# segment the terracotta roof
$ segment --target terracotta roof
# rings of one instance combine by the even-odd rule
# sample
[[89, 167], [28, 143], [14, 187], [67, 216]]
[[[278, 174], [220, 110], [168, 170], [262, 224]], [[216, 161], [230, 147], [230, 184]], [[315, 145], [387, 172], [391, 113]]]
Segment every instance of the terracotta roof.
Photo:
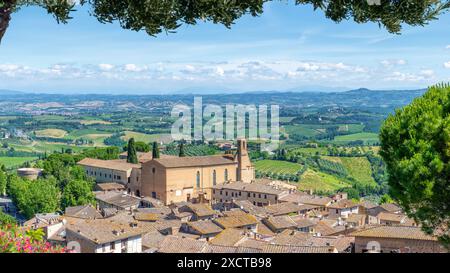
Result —
[[307, 218], [303, 218], [302, 216], [294, 216], [290, 218], [296, 223], [297, 227], [297, 228], [301, 228], [310, 227], [314, 226], [315, 224], [314, 222]]
[[160, 233], [159, 231], [155, 230], [144, 234], [142, 237], [142, 245], [144, 248], [151, 249], [158, 249], [159, 246], [162, 241], [163, 239], [164, 241], [165, 236]]
[[220, 233], [223, 229], [218, 226], [211, 221], [196, 221], [192, 222], [188, 222], [187, 225], [199, 233], [203, 235], [209, 234]]
[[299, 212], [300, 207], [296, 204], [288, 202], [282, 202], [284, 203], [280, 203], [271, 205], [265, 207], [265, 209], [267, 212], [269, 214], [277, 216], [278, 215], [282, 215], [286, 214], [295, 213]]
[[359, 205], [351, 200], [346, 199], [342, 199], [330, 205], [329, 208], [335, 209], [339, 209], [350, 208], [358, 206]]
[[246, 238], [237, 243], [237, 246], [249, 248], [258, 249], [262, 250], [264, 246], [268, 244], [268, 242], [263, 240], [259, 240], [251, 238], [246, 237]]
[[369, 201], [366, 201], [366, 200], [362, 202], [361, 201], [359, 205], [367, 209], [371, 209], [377, 207], [377, 205]]
[[195, 204], [189, 203], [185, 206], [187, 207], [195, 214], [200, 217], [208, 216], [212, 216], [217, 214], [217, 212], [212, 209], [212, 208], [205, 204]]
[[[152, 160], [152, 152], [137, 152], [138, 161], [141, 163], [144, 163], [148, 161]], [[160, 158], [176, 158], [176, 156], [168, 155], [160, 153]], [[124, 158], [126, 159], [128, 155], [128, 153], [127, 151], [120, 153], [120, 158]]]
[[104, 217], [95, 209], [95, 208], [90, 205], [84, 205], [86, 206], [81, 206], [67, 207], [65, 210], [65, 215], [68, 216], [85, 219], [99, 219]]
[[210, 166], [223, 165], [236, 165], [237, 163], [230, 159], [223, 156], [198, 156], [194, 157], [180, 157], [160, 158], [152, 160], [158, 163], [167, 168], [173, 168], [194, 167]]
[[315, 233], [319, 233], [323, 236], [330, 235], [336, 233], [336, 230], [332, 227], [330, 226], [326, 223], [322, 221], [319, 221], [313, 228]]
[[140, 203], [140, 199], [136, 197], [120, 192], [111, 191], [109, 192], [95, 192], [95, 197], [96, 199], [123, 209], [126, 209], [133, 206], [137, 207]]
[[258, 222], [256, 232], [258, 234], [266, 236], [273, 236], [276, 234], [268, 227], [262, 222]]
[[146, 232], [137, 222], [135, 227], [133, 227], [127, 222], [118, 221], [106, 219], [97, 219], [95, 220], [85, 220], [73, 221], [67, 225], [67, 229], [97, 244], [102, 244], [132, 237], [139, 236]]
[[337, 251], [341, 252], [348, 249], [354, 241], [354, 237], [338, 236], [320, 236], [316, 237], [309, 233], [287, 230], [277, 235], [270, 243], [281, 245], [304, 246], [313, 246], [317, 247], [322, 246], [332, 247], [336, 247]]
[[358, 237], [383, 238], [411, 239], [415, 240], [437, 241], [437, 238], [426, 234], [419, 227], [405, 226], [373, 226], [352, 233], [351, 236]]
[[132, 164], [122, 160], [102, 160], [89, 158], [85, 158], [77, 163], [78, 165], [85, 166], [100, 168], [114, 170], [124, 171], [128, 171], [132, 169], [133, 168], [141, 168], [141, 164]]
[[260, 253], [261, 249], [239, 246], [224, 246], [216, 245], [208, 244], [203, 251], [203, 253]]
[[363, 214], [351, 214], [347, 217], [346, 222], [354, 223], [359, 222], [364, 222], [366, 216]]
[[407, 216], [403, 214], [392, 213], [386, 212], [380, 212], [377, 216], [378, 219], [380, 220], [394, 222], [402, 223], [405, 219], [406, 221]]
[[265, 194], [278, 195], [287, 191], [285, 191], [274, 188], [274, 187], [261, 184], [253, 183], [237, 182], [233, 182], [231, 183], [221, 184], [213, 186], [213, 189], [220, 190], [230, 190], [248, 192]]
[[207, 242], [204, 241], [200, 241], [188, 238], [182, 238], [170, 235], [168, 235], [161, 241], [159, 245], [158, 252], [163, 253], [202, 253], [207, 245]]
[[291, 230], [284, 230], [284, 231], [276, 235], [271, 241], [271, 243], [275, 244], [284, 245], [301, 245], [303, 246], [308, 244], [306, 242], [308, 238], [312, 237], [312, 234], [304, 232], [300, 232]]
[[329, 203], [331, 203], [332, 199], [328, 197], [324, 196], [308, 195], [302, 194], [304, 195], [300, 195], [297, 193], [295, 194], [295, 198], [282, 197], [281, 196], [280, 201], [287, 201], [291, 198], [291, 202], [299, 204], [309, 205], [324, 206], [328, 206]]
[[211, 244], [216, 245], [229, 246], [233, 246], [236, 244], [245, 237], [246, 237], [243, 231], [238, 229], [232, 228], [228, 228], [226, 229], [225, 229], [216, 236], [211, 240], [210, 241]]
[[125, 186], [123, 184], [112, 182], [108, 183], [97, 183], [95, 186], [97, 190], [102, 191], [108, 191], [115, 190], [120, 191], [125, 190]]
[[262, 251], [264, 253], [330, 253], [337, 252], [335, 248], [334, 247], [324, 246], [302, 246], [282, 245], [269, 244], [265, 246], [264, 247]]
[[255, 216], [248, 214], [241, 214], [243, 215], [238, 215], [223, 217], [217, 218], [213, 220], [214, 222], [223, 228], [237, 228], [246, 226], [251, 225], [256, 225], [258, 222]]
[[256, 216], [259, 217], [265, 217], [268, 215], [267, 214], [266, 210], [262, 207], [255, 206], [254, 204], [247, 200], [234, 200], [233, 202], [235, 206], [239, 207], [241, 209], [246, 212]]
[[386, 203], [379, 206], [388, 212], [397, 212], [401, 211], [401, 208], [396, 204], [390, 203]]
[[271, 216], [266, 219], [263, 220], [264, 223], [275, 232], [281, 229], [287, 229], [295, 227], [297, 224], [290, 217], [286, 215], [281, 215], [283, 216]]
[[134, 216], [134, 219], [140, 221], [149, 221], [153, 222], [158, 220], [160, 216], [160, 214], [154, 213], [137, 212]]

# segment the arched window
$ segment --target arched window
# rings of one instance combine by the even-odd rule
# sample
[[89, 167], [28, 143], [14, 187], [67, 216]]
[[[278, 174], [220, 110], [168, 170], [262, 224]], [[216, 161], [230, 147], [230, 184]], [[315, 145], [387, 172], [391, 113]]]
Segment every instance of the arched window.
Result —
[[225, 169], [224, 174], [224, 180], [227, 181], [228, 181], [228, 169]]
[[200, 173], [201, 172], [197, 171], [196, 178], [196, 182], [197, 188], [200, 188]]
[[216, 185], [216, 170], [213, 170], [213, 185]]

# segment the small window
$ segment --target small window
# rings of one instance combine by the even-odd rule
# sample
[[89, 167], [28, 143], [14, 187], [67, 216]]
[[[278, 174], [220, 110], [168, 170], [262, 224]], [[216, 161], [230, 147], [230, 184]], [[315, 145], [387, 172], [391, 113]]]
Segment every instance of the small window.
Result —
[[227, 181], [228, 181], [228, 169], [225, 169], [224, 174], [224, 180]]
[[200, 173], [201, 172], [197, 171], [196, 178], [196, 184], [197, 188], [200, 188]]
[[155, 173], [156, 171], [156, 169], [154, 168], [152, 168], [152, 173]]
[[213, 170], [213, 185], [216, 185], [216, 170]]

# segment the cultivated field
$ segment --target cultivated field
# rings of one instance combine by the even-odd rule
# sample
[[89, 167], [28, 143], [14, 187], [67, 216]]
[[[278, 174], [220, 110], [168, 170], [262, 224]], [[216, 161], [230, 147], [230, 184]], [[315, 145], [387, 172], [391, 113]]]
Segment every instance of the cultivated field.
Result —
[[335, 191], [342, 188], [351, 186], [349, 184], [331, 175], [309, 169], [303, 173], [299, 182], [298, 183], [298, 188], [301, 190], [310, 190], [331, 191]]
[[302, 169], [302, 165], [295, 163], [288, 162], [284, 161], [268, 160], [261, 160], [254, 163], [255, 167], [257, 171], [260, 171], [266, 173], [270, 173], [268, 172], [279, 174], [284, 174], [295, 175]]
[[59, 129], [43, 129], [45, 130], [41, 130], [35, 131], [35, 135], [38, 137], [58, 138], [63, 138], [68, 134], [67, 131]]

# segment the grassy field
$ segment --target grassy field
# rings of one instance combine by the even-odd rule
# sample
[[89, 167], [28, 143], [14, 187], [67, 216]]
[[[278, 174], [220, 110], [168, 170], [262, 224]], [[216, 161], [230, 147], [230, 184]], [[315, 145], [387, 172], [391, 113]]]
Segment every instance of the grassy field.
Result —
[[349, 175], [353, 177], [361, 183], [365, 184], [369, 184], [373, 185], [376, 184], [372, 176], [371, 166], [369, 162], [366, 157], [323, 157], [325, 159], [342, 164], [347, 171]]
[[171, 138], [170, 134], [146, 134], [137, 132], [125, 131], [125, 136], [121, 137], [127, 142], [130, 138], [134, 138], [136, 142], [137, 141], [141, 141], [146, 143], [155, 142], [153, 141], [161, 142], [161, 141], [165, 143], [170, 142], [169, 139], [171, 139]]
[[372, 133], [358, 133], [354, 134], [337, 136], [335, 137], [333, 142], [338, 143], [344, 144], [353, 141], [362, 140], [366, 144], [376, 143], [379, 142], [378, 134]]
[[335, 191], [342, 188], [351, 186], [349, 184], [331, 175], [309, 169], [303, 173], [297, 187], [301, 190], [308, 190], [313, 189], [311, 190], [331, 191]]
[[309, 126], [305, 125], [288, 125], [283, 127], [285, 132], [288, 134], [296, 134], [301, 135], [307, 137], [313, 137], [320, 134], [321, 132], [316, 128], [310, 128]]
[[8, 168], [17, 167], [28, 161], [32, 161], [36, 159], [38, 159], [34, 157], [0, 157], [0, 164], [3, 165]]
[[58, 129], [44, 129], [46, 130], [41, 130], [35, 131], [36, 136], [39, 137], [60, 138], [64, 138], [67, 134], [68, 133], [64, 130]]
[[255, 162], [255, 166], [256, 170], [267, 173], [270, 172], [280, 174], [289, 174], [293, 175], [297, 174], [300, 169], [301, 171], [302, 165], [298, 164], [284, 161], [268, 160], [261, 160]]
[[79, 123], [85, 125], [93, 125], [97, 124], [110, 125], [111, 123], [111, 122], [100, 120], [80, 120]]

